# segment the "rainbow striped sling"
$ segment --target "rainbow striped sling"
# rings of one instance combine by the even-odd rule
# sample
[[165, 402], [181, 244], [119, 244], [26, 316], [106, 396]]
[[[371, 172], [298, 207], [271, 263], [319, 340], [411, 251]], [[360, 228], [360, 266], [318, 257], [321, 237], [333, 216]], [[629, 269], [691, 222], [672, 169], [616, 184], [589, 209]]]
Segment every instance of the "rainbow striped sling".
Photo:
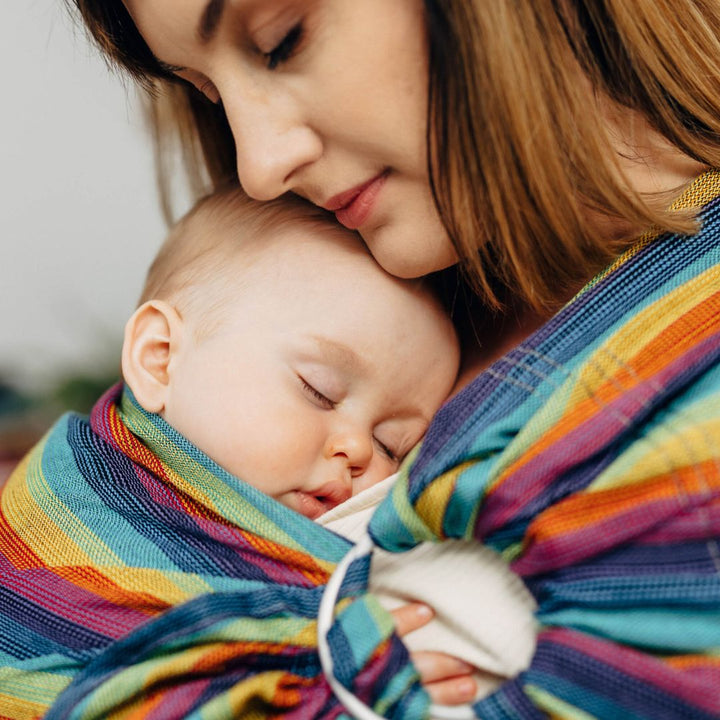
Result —
[[[0, 718], [116, 718], [337, 717], [342, 711], [322, 675], [316, 649], [316, 619], [321, 592], [333, 568], [349, 549], [349, 542], [286, 508], [222, 470], [155, 415], [147, 414], [127, 392], [116, 386], [98, 402], [89, 420], [72, 414], [64, 416], [18, 468], [3, 493], [0, 520]], [[362, 634], [362, 646], [343, 656], [342, 665], [354, 691], [372, 706], [392, 717], [419, 717], [428, 702], [402, 644], [392, 633], [392, 620], [369, 594], [352, 603], [366, 588], [367, 566], [357, 567], [343, 589], [340, 618]]]
[[[424, 539], [473, 536], [504, 554], [538, 600], [538, 647], [529, 669], [474, 706], [483, 718], [720, 719], [720, 199], [720, 173], [711, 172], [698, 179], [678, 205], [703, 206], [701, 231], [691, 237], [646, 237], [595, 280], [545, 326], [488, 369], [443, 408], [370, 526], [376, 544], [399, 551]], [[349, 548], [347, 542], [280, 505], [228, 474], [116, 387], [99, 402], [89, 419], [66, 415], [20, 465], [0, 497], [0, 718], [35, 718], [333, 718], [344, 714], [319, 670], [314, 629], [319, 597], [330, 573]], [[339, 680], [377, 712], [391, 718], [423, 718], [429, 703], [388, 616], [366, 592], [367, 562], [350, 567], [329, 639]]]

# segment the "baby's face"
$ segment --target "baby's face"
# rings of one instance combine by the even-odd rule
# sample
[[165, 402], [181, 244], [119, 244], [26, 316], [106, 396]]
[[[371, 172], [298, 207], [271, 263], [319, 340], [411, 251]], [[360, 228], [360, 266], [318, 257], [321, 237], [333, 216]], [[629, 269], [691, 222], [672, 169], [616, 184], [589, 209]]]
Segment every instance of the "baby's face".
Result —
[[170, 365], [170, 388], [163, 415], [170, 424], [228, 471], [295, 510], [313, 519], [361, 490], [387, 477], [421, 438], [432, 417], [451, 391], [459, 365], [459, 348], [451, 324], [431, 297], [383, 272], [352, 235], [300, 225], [274, 231], [248, 267], [238, 271], [237, 292], [223, 304], [221, 326], [203, 339], [196, 341], [190, 317], [181, 344]]

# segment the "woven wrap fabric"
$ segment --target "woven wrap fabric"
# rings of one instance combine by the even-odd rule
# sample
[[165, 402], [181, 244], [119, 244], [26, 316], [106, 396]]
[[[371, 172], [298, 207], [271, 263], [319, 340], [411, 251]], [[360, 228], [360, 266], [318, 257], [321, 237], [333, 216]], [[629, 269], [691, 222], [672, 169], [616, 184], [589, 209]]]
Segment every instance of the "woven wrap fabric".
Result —
[[[129, 394], [115, 387], [100, 400], [88, 420], [71, 414], [63, 417], [13, 474], [0, 498], [0, 718], [130, 718], [314, 718], [335, 718], [343, 712], [321, 673], [316, 646], [316, 619], [321, 593], [333, 568], [351, 547], [348, 542], [227, 474], [156, 416], [145, 413]], [[403, 645], [393, 633], [392, 618], [368, 595], [351, 602], [367, 585], [367, 563], [355, 566], [342, 591], [337, 626], [331, 631], [338, 675], [365, 702], [388, 717], [421, 718], [429, 703]], [[350, 650], [345, 634], [361, 637]]]
[[[371, 524], [376, 543], [397, 551], [425, 539], [474, 536], [503, 553], [537, 598], [541, 629], [530, 669], [475, 706], [480, 718], [720, 719], [720, 183], [715, 171], [697, 180], [678, 206], [702, 206], [702, 230], [694, 237], [646, 237], [534, 335], [478, 377], [439, 413], [423, 444]], [[14, 473], [0, 500], [0, 718], [38, 718], [52, 705], [47, 718], [128, 718], [333, 717], [341, 713], [319, 672], [315, 643], [315, 616], [323, 584], [348, 544], [224, 473], [156, 417], [145, 414], [127, 397], [119, 411], [114, 393], [98, 403], [89, 423], [73, 415], [65, 417]], [[422, 717], [428, 702], [386, 615], [364, 591], [368, 568], [353, 565], [330, 639], [339, 679], [378, 712], [394, 718]]]
[[702, 207], [700, 232], [692, 237], [647, 237], [591, 283], [549, 323], [492, 366], [440, 411], [411, 467], [373, 516], [370, 530], [376, 543], [392, 551], [414, 546], [419, 540], [475, 537], [502, 553], [536, 597], [540, 627], [536, 652], [529, 669], [475, 706], [483, 720], [533, 718], [666, 720], [720, 718], [720, 173], [710, 172], [700, 177], [677, 203], [677, 207]]

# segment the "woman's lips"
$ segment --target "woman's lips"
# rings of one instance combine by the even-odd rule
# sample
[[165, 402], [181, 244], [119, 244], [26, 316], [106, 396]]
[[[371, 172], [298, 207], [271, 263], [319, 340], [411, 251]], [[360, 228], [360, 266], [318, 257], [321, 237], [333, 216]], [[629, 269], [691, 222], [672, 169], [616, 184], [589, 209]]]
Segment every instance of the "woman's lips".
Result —
[[325, 209], [335, 213], [337, 220], [348, 229], [356, 230], [364, 224], [372, 211], [377, 197], [387, 177], [387, 170], [366, 182], [331, 198], [325, 205]]

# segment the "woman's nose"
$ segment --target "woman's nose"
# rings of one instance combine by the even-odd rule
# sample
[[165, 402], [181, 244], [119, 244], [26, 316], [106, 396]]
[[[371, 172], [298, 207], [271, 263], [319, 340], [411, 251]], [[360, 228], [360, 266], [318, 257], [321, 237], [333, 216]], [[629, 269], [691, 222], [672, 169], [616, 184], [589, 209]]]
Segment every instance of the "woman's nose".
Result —
[[239, 180], [246, 193], [252, 198], [263, 201], [273, 199], [299, 186], [301, 171], [316, 161], [322, 154], [322, 143], [318, 135], [302, 118], [292, 98], [280, 96], [274, 98], [270, 92], [263, 96], [246, 92], [240, 96], [237, 89], [227, 101], [223, 95], [224, 108], [235, 142]]
[[363, 474], [368, 468], [374, 452], [372, 438], [366, 433], [352, 429], [348, 429], [333, 434], [327, 440], [325, 452], [327, 459], [338, 458], [347, 465], [353, 478]]

